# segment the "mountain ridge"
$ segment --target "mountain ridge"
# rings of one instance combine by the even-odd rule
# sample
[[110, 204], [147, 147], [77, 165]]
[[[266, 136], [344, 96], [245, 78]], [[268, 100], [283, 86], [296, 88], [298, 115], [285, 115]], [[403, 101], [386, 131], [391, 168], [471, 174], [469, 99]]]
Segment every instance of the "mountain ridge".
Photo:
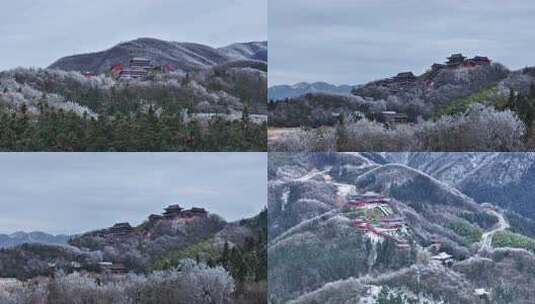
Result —
[[197, 43], [168, 41], [144, 37], [120, 43], [105, 50], [81, 54], [76, 54], [60, 58], [51, 64], [48, 68], [69, 71], [91, 72], [97, 74], [103, 73], [110, 69], [113, 64], [127, 64], [132, 57], [145, 57], [150, 60], [156, 65], [170, 64], [176, 71], [185, 72], [197, 71], [218, 65], [227, 62], [242, 60], [251, 60], [266, 61], [267, 55], [267, 41], [256, 41], [235, 43], [219, 48], [215, 48]]
[[291, 85], [276, 85], [268, 87], [268, 100], [272, 100], [274, 101], [281, 100], [287, 98], [292, 98], [301, 96], [310, 93], [328, 93], [342, 95], [349, 95], [354, 86], [342, 84], [343, 85], [334, 85], [326, 82], [320, 81], [315, 82], [302, 82]]
[[64, 234], [60, 234], [54, 235], [39, 231], [26, 232], [18, 231], [13, 233], [7, 234], [0, 234], [0, 248], [9, 248], [18, 246], [23, 244], [30, 243], [44, 244], [63, 245], [67, 243], [71, 236]]

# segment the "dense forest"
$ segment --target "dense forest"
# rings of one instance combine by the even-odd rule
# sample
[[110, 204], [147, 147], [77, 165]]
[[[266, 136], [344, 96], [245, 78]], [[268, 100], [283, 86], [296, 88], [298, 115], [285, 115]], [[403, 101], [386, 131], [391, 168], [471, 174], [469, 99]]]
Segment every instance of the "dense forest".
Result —
[[168, 114], [156, 115], [151, 107], [147, 113], [140, 112], [131, 115], [117, 114], [109, 116], [102, 116], [96, 119], [87, 115], [80, 116], [71, 111], [51, 110], [46, 105], [42, 106], [40, 115], [29, 115], [23, 103], [20, 113], [0, 113], [0, 151], [110, 151], [266, 151], [266, 124], [257, 124], [250, 121], [245, 110], [240, 121], [227, 121], [219, 117], [210, 118], [203, 126], [200, 121], [194, 119], [186, 122], [178, 114]]

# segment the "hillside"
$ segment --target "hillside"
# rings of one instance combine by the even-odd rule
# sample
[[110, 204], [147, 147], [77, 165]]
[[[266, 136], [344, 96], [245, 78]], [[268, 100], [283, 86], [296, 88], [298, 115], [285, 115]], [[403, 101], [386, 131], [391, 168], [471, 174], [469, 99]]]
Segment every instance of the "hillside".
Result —
[[[170, 58], [164, 55], [153, 60], [145, 70], [123, 66], [116, 75], [108, 71], [107, 63], [120, 59], [114, 58], [116, 50], [112, 49], [96, 55], [97, 59], [88, 61], [73, 59], [80, 67], [68, 71], [60, 70], [58, 64], [48, 69], [21, 68], [0, 72], [0, 151], [216, 151], [266, 151], [265, 136], [256, 136], [266, 131], [267, 111], [267, 62], [251, 59], [258, 57], [267, 46], [264, 42], [231, 45], [217, 52], [226, 53], [201, 68], [192, 69], [188, 74], [168, 67]], [[139, 50], [155, 51], [151, 41], [144, 44], [142, 40], [134, 43]], [[95, 65], [95, 69], [105, 68], [106, 74], [86, 73], [86, 64]], [[118, 53], [130, 62], [132, 53]], [[132, 74], [142, 71], [143, 77], [131, 78]], [[161, 49], [169, 52], [171, 57], [176, 50]], [[203, 52], [216, 52], [202, 47]], [[157, 45], [170, 43], [158, 41]]]
[[275, 85], [268, 88], [268, 100], [279, 101], [288, 98], [292, 98], [301, 96], [310, 93], [323, 93], [330, 94], [349, 95], [354, 86], [348, 85], [334, 85], [324, 82], [314, 82], [312, 83], [302, 82], [292, 85]]
[[[216, 264], [225, 248], [241, 250], [245, 253], [256, 248], [248, 248], [253, 244], [260, 246], [265, 240], [265, 214], [233, 223], [228, 223], [215, 214], [190, 215], [186, 209], [184, 215], [177, 214], [165, 217], [154, 215], [139, 226], [132, 227], [128, 224], [122, 224], [81, 234], [70, 239], [62, 245], [53, 245], [51, 241], [46, 244], [24, 244], [1, 250], [0, 271], [5, 276], [25, 278], [49, 274], [48, 263], [54, 262], [58, 270], [73, 271], [70, 266], [72, 262], [80, 263], [80, 268], [89, 271], [98, 271], [98, 263], [103, 261], [124, 265], [128, 271], [142, 273], [170, 267], [182, 259], [190, 258]], [[28, 266], [20, 268], [23, 264]]]
[[535, 211], [532, 201], [534, 190], [530, 186], [533, 182], [535, 174], [535, 155], [531, 153], [430, 153], [395, 153], [384, 155], [391, 162], [401, 162], [409, 166], [422, 171], [458, 189], [477, 200], [481, 202], [491, 202], [509, 211], [518, 213], [533, 220], [535, 219]]
[[41, 303], [156, 303], [168, 304], [183, 303], [266, 303], [267, 285], [267, 254], [266, 250], [267, 228], [267, 211], [263, 211], [255, 217], [227, 223], [220, 217], [201, 208], [182, 209], [177, 205], [170, 205], [163, 215], [152, 214], [144, 223], [133, 227], [126, 223], [117, 223], [110, 227], [81, 234], [69, 240], [70, 245], [24, 244], [15, 247], [0, 249], [0, 283], [2, 287], [0, 303], [34, 303], [36, 298]]
[[378, 103], [369, 98], [363, 98], [359, 96], [343, 95], [328, 93], [308, 93], [298, 97], [269, 103], [269, 118], [270, 126], [275, 127], [294, 127], [299, 126], [316, 127], [326, 125], [334, 125], [338, 121], [338, 117], [342, 114], [347, 117], [360, 117], [369, 112], [378, 112], [385, 109], [384, 104]]
[[[478, 103], [502, 109], [507, 101], [511, 89], [516, 93], [524, 95], [528, 94], [530, 86], [535, 84], [535, 73], [533, 68], [526, 68], [516, 71], [511, 71], [502, 64], [495, 62], [486, 64], [465, 66], [463, 65], [452, 68], [441, 67], [435, 69], [435, 65], [422, 75], [414, 75], [409, 72], [400, 73], [396, 76], [372, 81], [363, 85], [357, 86], [352, 89], [351, 94], [360, 99], [360, 103], [367, 105], [359, 108], [368, 119], [377, 120], [383, 111], [392, 111], [405, 114], [410, 122], [417, 122], [418, 117], [428, 120], [446, 115], [452, 115], [464, 112], [473, 104]], [[274, 103], [270, 109], [270, 116], [277, 127], [332, 125], [332, 121], [326, 121], [322, 117], [342, 113], [350, 115], [356, 110], [352, 102], [346, 102], [346, 106], [340, 105], [344, 100], [327, 94], [322, 95], [320, 90], [312, 90], [312, 95], [304, 96], [300, 93], [289, 97], [288, 104]], [[321, 108], [324, 113], [320, 116], [310, 109]], [[286, 92], [287, 88], [281, 87], [282, 92]], [[336, 100], [333, 105], [329, 105], [331, 100]]]
[[[421, 171], [400, 163], [394, 163], [394, 158], [400, 161], [417, 157], [412, 155], [355, 153], [270, 155], [269, 174], [269, 244], [268, 248], [270, 291], [273, 302], [310, 303], [409, 303], [418, 299], [433, 303], [477, 303], [476, 289], [484, 289], [498, 303], [528, 303], [533, 295], [526, 282], [534, 277], [526, 268], [514, 268], [515, 262], [535, 267], [535, 255], [519, 248], [532, 249], [529, 237], [509, 236], [509, 213], [481, 203], [453, 186]], [[449, 159], [447, 155], [441, 161], [445, 169]], [[440, 159], [438, 155], [428, 154], [428, 158]], [[503, 248], [492, 249], [509, 245], [520, 249]], [[516, 278], [508, 281], [498, 279], [504, 277]], [[482, 266], [489, 270], [478, 272]], [[508, 302], [512, 294], [515, 300]], [[452, 162], [453, 172], [457, 166]]]
[[260, 42], [238, 43], [222, 48], [214, 48], [204, 45], [193, 43], [186, 43], [166, 41], [152, 38], [140, 38], [135, 40], [124, 42], [103, 51], [93, 53], [74, 55], [62, 58], [51, 64], [48, 68], [69, 71], [76, 71], [83, 72], [87, 71], [97, 74], [105, 73], [115, 64], [120, 64], [127, 65], [131, 58], [136, 57], [142, 57], [150, 59], [152, 62], [158, 65], [170, 64], [174, 70], [185, 72], [191, 72], [212, 67], [225, 62], [240, 60], [258, 60], [267, 61], [262, 54], [267, 51], [267, 42]]

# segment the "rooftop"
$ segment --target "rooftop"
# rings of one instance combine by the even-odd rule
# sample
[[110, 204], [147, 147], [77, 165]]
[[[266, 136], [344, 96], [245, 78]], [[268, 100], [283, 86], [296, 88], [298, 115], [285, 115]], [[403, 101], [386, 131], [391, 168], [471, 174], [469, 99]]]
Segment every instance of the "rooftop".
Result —
[[484, 295], [488, 295], [489, 293], [486, 289], [482, 288], [479, 288], [474, 290], [474, 294], [480, 296]]
[[444, 260], [452, 258], [453, 257], [445, 252], [442, 252], [432, 257], [433, 259], [438, 260]]
[[124, 222], [122, 223], [118, 223], [114, 224], [113, 228], [114, 227], [131, 227], [131, 226], [128, 222]]
[[172, 204], [174, 205], [170, 205], [164, 209], [167, 209], [165, 210], [170, 209], [184, 209], [178, 204]]

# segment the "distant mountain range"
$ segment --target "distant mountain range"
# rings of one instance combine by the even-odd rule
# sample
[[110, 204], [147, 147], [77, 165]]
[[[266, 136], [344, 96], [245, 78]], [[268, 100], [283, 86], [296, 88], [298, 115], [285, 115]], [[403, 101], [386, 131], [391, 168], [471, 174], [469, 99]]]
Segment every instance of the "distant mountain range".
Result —
[[10, 234], [0, 234], [0, 248], [8, 248], [18, 246], [22, 244], [29, 243], [47, 244], [58, 245], [66, 244], [71, 237], [67, 235], [54, 235], [42, 232], [38, 232], [36, 231], [27, 233], [21, 231]]
[[150, 59], [155, 65], [169, 64], [176, 70], [186, 72], [196, 71], [204, 69], [228, 62], [246, 60], [267, 61], [267, 41], [256, 42], [236, 43], [225, 47], [217, 48], [195, 43], [167, 41], [151, 38], [141, 38], [121, 43], [106, 50], [92, 53], [74, 55], [61, 58], [48, 67], [68, 71], [87, 71], [98, 74], [105, 72], [114, 64], [127, 64], [132, 57], [144, 57]]
[[328, 93], [333, 94], [346, 95], [350, 94], [354, 86], [350, 85], [335, 85], [324, 82], [314, 82], [312, 83], [303, 82], [292, 85], [277, 85], [269, 87], [268, 92], [268, 100], [279, 100], [287, 98], [291, 98], [301, 96], [310, 93]]

